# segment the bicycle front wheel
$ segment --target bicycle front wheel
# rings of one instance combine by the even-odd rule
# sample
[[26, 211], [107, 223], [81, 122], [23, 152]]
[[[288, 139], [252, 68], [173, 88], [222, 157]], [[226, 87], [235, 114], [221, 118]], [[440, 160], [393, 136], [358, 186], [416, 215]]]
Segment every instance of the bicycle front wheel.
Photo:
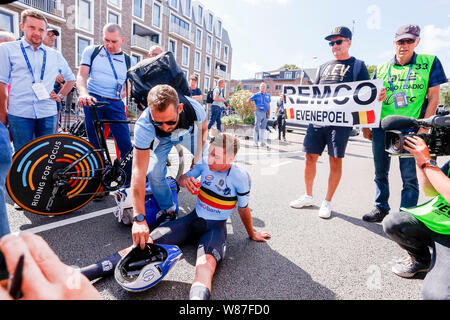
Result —
[[44, 215], [59, 215], [71, 212], [80, 208], [89, 202], [101, 188], [101, 176], [104, 166], [102, 157], [88, 141], [71, 135], [61, 134], [55, 134], [39, 138], [29, 143], [16, 152], [13, 158], [11, 167], [6, 180], [6, 188], [11, 198], [22, 208], [33, 213]]

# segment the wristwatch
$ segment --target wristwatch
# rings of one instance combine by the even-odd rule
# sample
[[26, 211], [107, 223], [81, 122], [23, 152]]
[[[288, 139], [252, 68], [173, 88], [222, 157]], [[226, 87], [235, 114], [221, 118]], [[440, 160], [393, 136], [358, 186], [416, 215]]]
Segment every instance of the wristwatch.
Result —
[[421, 165], [421, 169], [424, 169], [428, 167], [434, 167], [438, 168], [438, 166], [436, 160], [432, 159], [429, 160], [425, 162], [425, 163]]
[[136, 215], [133, 219], [134, 222], [143, 222], [146, 218], [147, 217], [143, 214], [140, 214]]
[[65, 96], [60, 93], [58, 93], [57, 96], [62, 100], [66, 99], [65, 98]]

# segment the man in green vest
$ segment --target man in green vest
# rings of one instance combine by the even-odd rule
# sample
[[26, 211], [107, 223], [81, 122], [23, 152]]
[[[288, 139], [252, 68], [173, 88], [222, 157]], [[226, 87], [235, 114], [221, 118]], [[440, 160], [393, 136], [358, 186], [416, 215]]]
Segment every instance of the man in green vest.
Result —
[[[393, 266], [392, 271], [400, 277], [410, 278], [419, 272], [428, 271], [422, 287], [422, 297], [427, 300], [432, 299], [450, 299], [450, 274], [449, 270], [450, 264], [450, 162], [439, 168], [435, 160], [431, 159], [429, 150], [424, 140], [416, 136], [410, 136], [406, 141], [405, 149], [414, 155], [419, 184], [426, 196], [435, 198], [419, 206], [410, 208], [401, 208], [400, 212], [390, 214], [383, 222], [383, 229], [389, 237], [407, 251], [408, 256]], [[429, 247], [433, 248], [433, 255], [430, 254]]]
[[[373, 78], [383, 79], [386, 90], [386, 98], [382, 105], [381, 120], [389, 115], [399, 115], [417, 118], [427, 118], [435, 114], [439, 101], [440, 85], [448, 81], [439, 59], [435, 56], [415, 53], [415, 49], [420, 41], [420, 28], [416, 25], [406, 25], [399, 28], [395, 36], [394, 45], [396, 54], [394, 58], [378, 66]], [[363, 216], [363, 220], [370, 222], [381, 222], [389, 212], [389, 177], [390, 159], [389, 155], [385, 150], [385, 131], [381, 128], [363, 129], [364, 137], [372, 141], [372, 147], [375, 172], [376, 193], [374, 210]], [[418, 204], [419, 191], [414, 161], [412, 158], [399, 158], [401, 176], [403, 183], [403, 189], [401, 193], [401, 207], [412, 207]], [[427, 132], [424, 128], [418, 132]], [[408, 133], [409, 129], [403, 132]]]

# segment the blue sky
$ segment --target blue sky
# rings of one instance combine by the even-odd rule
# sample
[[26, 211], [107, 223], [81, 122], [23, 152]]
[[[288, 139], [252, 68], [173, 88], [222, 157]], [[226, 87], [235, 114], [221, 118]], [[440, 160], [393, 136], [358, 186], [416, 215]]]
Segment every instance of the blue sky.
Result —
[[397, 1], [393, 0], [332, 1], [328, 0], [305, 1], [301, 0], [199, 0], [210, 10], [223, 19], [224, 26], [229, 32], [233, 50], [232, 79], [252, 78], [255, 72], [274, 70], [286, 63], [315, 67], [333, 58], [328, 43], [324, 39], [335, 26], [345, 25], [352, 29], [354, 19], [354, 34], [350, 54], [365, 61], [369, 65], [382, 63], [394, 55], [393, 38], [398, 27], [405, 24], [418, 24], [421, 28], [421, 42], [415, 52], [437, 55], [441, 61], [448, 77], [450, 77], [450, 0]]

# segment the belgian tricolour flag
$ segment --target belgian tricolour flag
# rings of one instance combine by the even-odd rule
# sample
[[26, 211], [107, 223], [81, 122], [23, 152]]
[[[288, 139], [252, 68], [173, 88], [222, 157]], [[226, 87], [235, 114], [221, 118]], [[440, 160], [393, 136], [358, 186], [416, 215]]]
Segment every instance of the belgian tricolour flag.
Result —
[[293, 108], [290, 108], [286, 109], [286, 118], [289, 119], [294, 119], [295, 117], [294, 110]]
[[371, 111], [364, 111], [354, 112], [352, 113], [353, 121], [353, 125], [366, 124], [371, 124], [375, 123], [375, 114], [374, 110], [369, 110]]

